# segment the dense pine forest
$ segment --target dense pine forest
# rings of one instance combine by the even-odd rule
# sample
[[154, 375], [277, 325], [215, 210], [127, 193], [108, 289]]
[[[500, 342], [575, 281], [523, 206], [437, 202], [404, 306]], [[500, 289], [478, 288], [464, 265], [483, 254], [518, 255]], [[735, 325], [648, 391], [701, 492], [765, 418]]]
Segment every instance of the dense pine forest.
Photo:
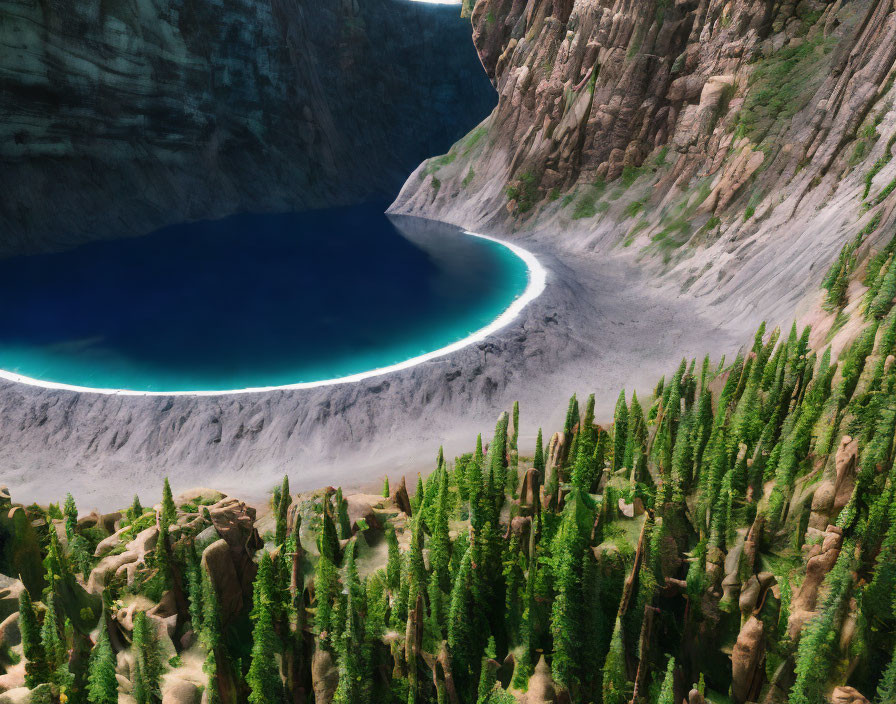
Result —
[[[235, 498], [200, 489], [175, 499], [166, 479], [160, 504], [147, 508], [138, 497], [124, 512], [80, 515], [73, 499], [47, 507], [15, 504], [6, 490], [0, 502], [0, 681], [0, 702], [250, 702], [501, 704], [525, 702], [692, 704], [896, 702], [896, 308], [896, 270], [887, 251], [870, 261], [862, 330], [838, 360], [810, 348], [810, 330], [760, 330], [734, 361], [685, 360], [645, 398], [620, 392], [612, 425], [596, 425], [594, 397], [570, 399], [564, 428], [538, 437], [533, 457], [520, 456], [517, 437], [524, 418], [518, 406], [499, 417], [494, 434], [451, 462], [439, 451], [434, 470], [409, 493], [403, 480], [375, 495], [346, 496], [335, 488], [295, 495], [286, 477], [261, 513]], [[842, 298], [837, 272], [828, 277], [834, 305]]]

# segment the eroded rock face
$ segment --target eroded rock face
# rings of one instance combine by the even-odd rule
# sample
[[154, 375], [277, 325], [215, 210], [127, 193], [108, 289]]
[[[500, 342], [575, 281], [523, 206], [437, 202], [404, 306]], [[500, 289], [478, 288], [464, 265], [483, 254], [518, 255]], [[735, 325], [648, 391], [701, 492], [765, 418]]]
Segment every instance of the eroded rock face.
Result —
[[[764, 311], [792, 313], [794, 301], [819, 279], [825, 267], [865, 222], [862, 176], [883, 153], [894, 126], [888, 73], [896, 56], [896, 13], [888, 0], [863, 0], [856, 5], [813, 0], [770, 6], [757, 0], [688, 0], [672, 3], [625, 0], [478, 0], [472, 13], [473, 37], [485, 68], [500, 96], [493, 114], [453, 148], [451, 164], [429, 161], [414, 172], [390, 210], [444, 219], [469, 228], [533, 231], [569, 248], [616, 256], [621, 246], [654, 255], [655, 268], [677, 286], [716, 303], [736, 294], [742, 315], [745, 295]], [[867, 202], [876, 207], [878, 193], [883, 222], [891, 223], [894, 195], [883, 190], [894, 174], [889, 169], [873, 182]], [[857, 129], [878, 114], [885, 122], [872, 146], [856, 157]], [[660, 240], [670, 247], [649, 247]], [[780, 99], [781, 110], [768, 105]]]
[[735, 702], [744, 702], [751, 698], [751, 693], [758, 692], [757, 679], [763, 677], [759, 667], [763, 660], [764, 650], [764, 632], [761, 620], [754, 616], [750, 616], [741, 629], [734, 647], [732, 655], [732, 696]]
[[330, 652], [318, 647], [313, 653], [311, 667], [312, 683], [315, 699], [315, 704], [331, 704], [338, 684], [338, 668]]
[[0, 110], [5, 117], [0, 128], [0, 188], [5, 193], [0, 208], [0, 254], [70, 246], [91, 239], [142, 234], [169, 223], [237, 212], [325, 207], [392, 195], [419, 160], [441, 151], [490, 111], [495, 96], [469, 43], [469, 26], [454, 10], [386, 1], [301, 3], [291, 0], [256, 3], [249, 0], [214, 0], [193, 5], [161, 0], [140, 0], [110, 9], [100, 0], [44, 4], [3, 0], [0, 59], [5, 71]]
[[794, 595], [791, 605], [791, 613], [788, 623], [788, 633], [793, 642], [797, 640], [804, 624], [812, 617], [816, 604], [820, 587], [824, 578], [837, 561], [843, 541], [843, 530], [836, 526], [829, 525], [823, 535], [821, 542], [816, 544], [812, 547], [806, 568], [806, 576], [798, 592]]
[[809, 527], [818, 530], [823, 530], [828, 523], [836, 518], [851, 496], [855, 483], [856, 466], [858, 455], [858, 441], [845, 434], [841, 439], [835, 455], [835, 476], [827, 478], [819, 484], [813, 495]]

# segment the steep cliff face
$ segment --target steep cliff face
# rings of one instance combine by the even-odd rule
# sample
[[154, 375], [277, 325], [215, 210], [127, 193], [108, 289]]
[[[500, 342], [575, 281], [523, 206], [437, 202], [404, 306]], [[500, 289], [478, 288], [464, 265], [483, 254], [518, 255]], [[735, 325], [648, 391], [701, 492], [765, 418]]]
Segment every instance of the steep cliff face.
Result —
[[704, 0], [478, 0], [472, 14], [474, 40], [485, 67], [499, 93], [499, 104], [487, 119], [443, 157], [425, 162], [409, 180], [392, 210], [445, 219], [468, 227], [537, 232], [561, 246], [632, 255], [669, 283], [713, 303], [733, 296], [771, 314], [791, 314], [801, 292], [815, 286], [841, 246], [876, 216], [876, 236], [891, 229], [895, 167], [890, 161], [896, 125], [893, 80], [896, 51], [896, 13], [890, 0], [769, 2]]
[[469, 27], [452, 8], [428, 6], [402, 0], [303, 2], [299, 0], [53, 0], [1, 0], [0, 7], [0, 254], [60, 247], [98, 237], [140, 234], [173, 221], [222, 215], [241, 210], [276, 210], [327, 206], [393, 195], [410, 169], [428, 154], [440, 152], [494, 106], [494, 93], [469, 42]]

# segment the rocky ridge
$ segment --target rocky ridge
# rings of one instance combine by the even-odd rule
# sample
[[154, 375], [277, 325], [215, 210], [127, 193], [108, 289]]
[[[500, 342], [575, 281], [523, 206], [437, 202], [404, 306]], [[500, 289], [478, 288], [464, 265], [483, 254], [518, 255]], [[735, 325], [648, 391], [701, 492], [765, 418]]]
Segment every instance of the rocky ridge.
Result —
[[891, 161], [896, 125], [893, 82], [896, 53], [896, 12], [889, 1], [770, 3], [715, 0], [641, 3], [624, 0], [478, 0], [472, 11], [473, 37], [484, 66], [500, 96], [492, 114], [443, 156], [424, 162], [408, 180], [391, 210], [451, 221], [464, 227], [534, 236], [561, 249], [634, 259], [671, 292], [686, 292], [708, 309], [728, 300], [724, 315], [784, 320], [816, 285], [842, 245], [877, 217], [876, 242], [892, 229], [896, 167]]

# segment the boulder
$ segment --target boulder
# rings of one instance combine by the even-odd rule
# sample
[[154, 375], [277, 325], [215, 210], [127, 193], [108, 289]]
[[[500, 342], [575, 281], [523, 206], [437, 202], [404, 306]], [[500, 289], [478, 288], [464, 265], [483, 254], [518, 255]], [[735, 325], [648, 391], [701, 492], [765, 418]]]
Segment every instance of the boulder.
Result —
[[347, 509], [351, 529], [353, 533], [357, 533], [359, 528], [359, 521], [363, 520], [366, 524], [367, 528], [373, 530], [381, 530], [382, 527], [373, 507], [381, 501], [382, 497], [371, 495], [356, 494], [346, 497]]
[[832, 691], [830, 699], [831, 704], [870, 704], [869, 700], [857, 690], [853, 687], [849, 686], [838, 686]]
[[18, 645], [21, 641], [21, 635], [19, 625], [19, 612], [14, 612], [7, 617], [0, 624], [0, 647], [4, 646], [11, 647]]
[[176, 630], [178, 614], [175, 596], [173, 590], [168, 590], [163, 594], [159, 603], [150, 609], [146, 611], [147, 617], [157, 622], [158, 627], [165, 629], [169, 638], [173, 640]]
[[10, 615], [18, 612], [20, 596], [24, 590], [24, 586], [21, 581], [8, 577], [4, 575], [0, 575], [0, 621], [6, 618]]
[[17, 665], [7, 666], [5, 674], [0, 675], [0, 693], [5, 692], [25, 686], [25, 663], [23, 658]]
[[330, 652], [318, 647], [313, 653], [311, 665], [312, 686], [315, 697], [315, 704], [331, 704], [338, 685], [339, 672], [336, 664]]
[[547, 664], [543, 656], [540, 656], [532, 675], [529, 679], [528, 690], [521, 702], [523, 704], [555, 704], [557, 697], [557, 689], [552, 677], [550, 668]]
[[202, 698], [202, 692], [198, 686], [194, 683], [179, 677], [168, 677], [162, 687], [162, 704], [199, 704]]
[[33, 702], [51, 701], [50, 685], [44, 684], [32, 690], [26, 687], [20, 687], [6, 691], [0, 695], [0, 704], [30, 704]]
[[391, 499], [399, 510], [408, 516], [412, 515], [411, 507], [409, 497], [407, 490], [405, 477], [402, 476], [399, 486], [392, 492]]
[[536, 493], [540, 484], [539, 470], [530, 467], [525, 473], [520, 492], [519, 504], [521, 515], [532, 515], [536, 505], [538, 498]]

